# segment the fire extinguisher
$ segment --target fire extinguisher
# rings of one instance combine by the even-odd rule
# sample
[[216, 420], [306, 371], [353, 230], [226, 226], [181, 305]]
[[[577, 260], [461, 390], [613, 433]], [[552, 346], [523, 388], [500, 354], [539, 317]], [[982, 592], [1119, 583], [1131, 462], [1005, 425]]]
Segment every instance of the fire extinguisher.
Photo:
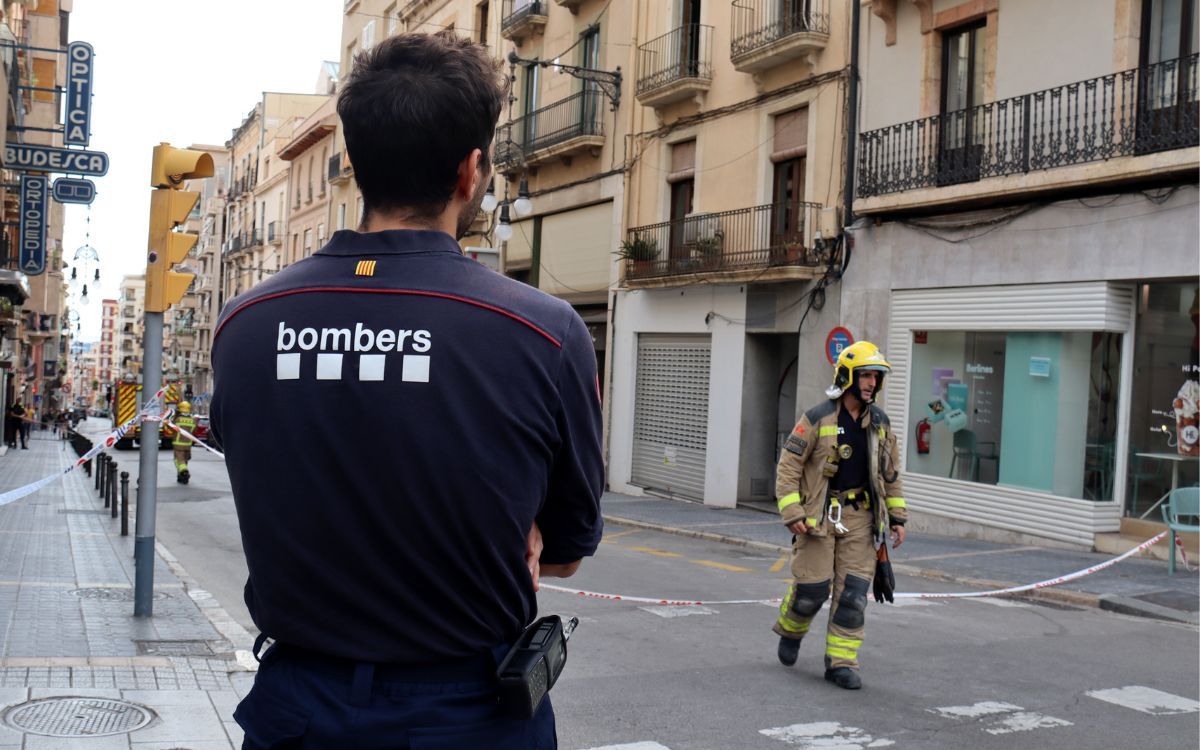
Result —
[[923, 418], [916, 424], [916, 434], [917, 452], [920, 454], [927, 454], [930, 452], [931, 430], [931, 424], [927, 418]]

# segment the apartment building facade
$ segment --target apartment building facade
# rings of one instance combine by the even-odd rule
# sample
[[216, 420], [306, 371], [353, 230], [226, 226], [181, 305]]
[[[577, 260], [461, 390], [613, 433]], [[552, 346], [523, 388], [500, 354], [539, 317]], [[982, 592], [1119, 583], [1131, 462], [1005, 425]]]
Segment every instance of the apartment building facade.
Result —
[[[1120, 530], [1123, 516], [1144, 516], [1168, 488], [1196, 482], [1198, 346], [1197, 47], [1200, 28], [1194, 0], [1065, 0], [1051, 4], [1025, 0], [871, 0], [861, 28], [863, 97], [857, 174], [855, 252], [843, 281], [843, 318], [859, 315], [853, 333], [885, 344], [894, 369], [883, 393], [901, 443], [905, 485], [918, 525], [1003, 539], [1026, 536], [1091, 547], [1100, 535]], [[912, 437], [922, 423], [930, 436], [926, 451]]]
[[282, 247], [282, 265], [287, 266], [309, 256], [323, 245], [330, 235], [331, 193], [329, 178], [340, 175], [340, 163], [332, 171], [330, 158], [333, 153], [337, 123], [336, 100], [330, 95], [313, 113], [292, 128], [291, 137], [279, 147], [278, 158], [290, 164], [286, 189], [287, 203], [286, 221], [275, 227], [268, 224], [268, 242]]
[[608, 477], [614, 491], [654, 493], [728, 507], [747, 500], [770, 501], [774, 493], [774, 468], [782, 441], [802, 412], [821, 400], [833, 370], [825, 354], [826, 334], [836, 323], [836, 272], [841, 256], [841, 218], [850, 4], [834, 0], [786, 1], [745, 0], [737, 2], [687, 2], [637, 7], [629, 69], [635, 81], [636, 104], [631, 111], [627, 212], [619, 252], [620, 283], [614, 295]]
[[201, 192], [194, 221], [189, 219], [189, 230], [197, 233], [198, 239], [189, 262], [193, 265], [196, 277], [185, 300], [192, 311], [190, 324], [194, 331], [191, 359], [191, 384], [196, 408], [201, 410], [211, 394], [212, 384], [211, 361], [210, 357], [213, 328], [221, 306], [221, 259], [224, 234], [226, 197], [230, 182], [229, 153], [220, 146], [192, 145], [192, 149], [205, 151], [213, 158], [214, 174], [211, 179], [198, 180], [188, 184], [187, 189]]
[[145, 274], [123, 275], [117, 301], [115, 367], [114, 380], [130, 377], [138, 378], [142, 370], [145, 306]]
[[[4, 226], [0, 251], [0, 293], [7, 304], [0, 302], [0, 386], [0, 407], [17, 399], [42, 416], [61, 409], [70, 397], [63, 388], [67, 374], [68, 340], [64, 319], [67, 312], [62, 253], [64, 206], [48, 199], [45, 214], [45, 268], [37, 274], [17, 267], [20, 192], [11, 186], [0, 189]], [[0, 27], [4, 69], [4, 141], [62, 146], [62, 132], [52, 132], [59, 123], [60, 99], [66, 71], [65, 56], [71, 7], [71, 0], [45, 0], [39, 3], [3, 2], [4, 22]], [[4, 169], [3, 184], [10, 186], [19, 182], [20, 172]]]

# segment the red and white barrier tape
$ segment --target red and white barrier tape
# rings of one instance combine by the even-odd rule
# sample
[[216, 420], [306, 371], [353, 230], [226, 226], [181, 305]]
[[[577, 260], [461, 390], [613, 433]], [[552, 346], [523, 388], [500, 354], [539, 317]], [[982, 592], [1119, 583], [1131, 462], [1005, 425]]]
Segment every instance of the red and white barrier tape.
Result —
[[[1098, 572], [1141, 552], [1162, 540], [1169, 533], [1164, 531], [1127, 552], [1099, 564], [1055, 578], [1030, 584], [980, 592], [931, 593], [916, 593], [904, 592], [895, 594], [895, 598], [928, 599], [972, 598], [998, 596], [1023, 592], [1062, 584]], [[746, 604], [769, 604], [781, 602], [782, 598], [730, 600], [687, 600], [664, 598], [642, 597], [603, 593], [552, 585], [542, 582], [540, 589], [605, 600], [661, 605], [723, 605]]]
[[1179, 554], [1182, 560], [1185, 570], [1189, 572], [1193, 571], [1195, 568], [1191, 565], [1188, 557], [1186, 553], [1185, 546], [1182, 538], [1177, 535], [1175, 539], [1175, 544], [1178, 549]]
[[226, 457], [223, 453], [211, 447], [186, 430], [180, 427], [168, 419], [165, 419], [166, 424], [180, 433], [192, 441], [198, 446], [223, 459]]
[[26, 485], [0, 494], [0, 507], [34, 493], [58, 479], [62, 478], [97, 455], [106, 448], [111, 448], [128, 433], [133, 424], [142, 419], [153, 421], [162, 418], [151, 415], [159, 410], [159, 402], [167, 389], [163, 387], [150, 398], [138, 413], [116, 428], [103, 440], [96, 443], [93, 447], [65, 469]]

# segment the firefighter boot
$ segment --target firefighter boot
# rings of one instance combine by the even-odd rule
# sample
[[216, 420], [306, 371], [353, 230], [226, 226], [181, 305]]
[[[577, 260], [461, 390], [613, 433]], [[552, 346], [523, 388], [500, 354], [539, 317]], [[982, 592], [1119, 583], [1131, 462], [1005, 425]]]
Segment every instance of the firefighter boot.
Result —
[[183, 469], [177, 473], [177, 482], [181, 484], [187, 484], [190, 478], [190, 474], [187, 469]]
[[862, 682], [857, 670], [848, 667], [830, 668], [830, 656], [825, 656], [824, 660], [825, 666], [824, 679], [835, 684], [843, 689], [852, 690], [856, 690], [862, 688]]
[[777, 655], [780, 662], [785, 666], [791, 667], [796, 663], [798, 656], [798, 651], [801, 643], [800, 639], [789, 638], [781, 636], [778, 643]]

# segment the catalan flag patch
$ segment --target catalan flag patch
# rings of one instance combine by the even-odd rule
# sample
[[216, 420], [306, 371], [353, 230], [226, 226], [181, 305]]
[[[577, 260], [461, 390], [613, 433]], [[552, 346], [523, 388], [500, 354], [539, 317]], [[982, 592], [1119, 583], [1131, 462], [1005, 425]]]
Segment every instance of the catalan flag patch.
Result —
[[355, 271], [355, 275], [360, 276], [373, 276], [376, 268], [376, 260], [360, 260], [357, 264]]

